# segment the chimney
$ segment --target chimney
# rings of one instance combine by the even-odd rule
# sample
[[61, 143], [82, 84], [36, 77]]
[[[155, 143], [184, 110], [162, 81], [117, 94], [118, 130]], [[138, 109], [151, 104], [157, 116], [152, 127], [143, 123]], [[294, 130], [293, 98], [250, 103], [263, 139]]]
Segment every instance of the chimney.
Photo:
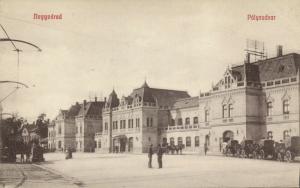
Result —
[[84, 111], [86, 108], [87, 101], [85, 99], [83, 102]]
[[247, 52], [246, 57], [245, 63], [250, 63], [250, 54], [248, 53]]
[[95, 97], [95, 102], [97, 102], [97, 97]]
[[283, 55], [283, 46], [282, 45], [278, 45], [277, 48], [277, 57], [279, 57]]

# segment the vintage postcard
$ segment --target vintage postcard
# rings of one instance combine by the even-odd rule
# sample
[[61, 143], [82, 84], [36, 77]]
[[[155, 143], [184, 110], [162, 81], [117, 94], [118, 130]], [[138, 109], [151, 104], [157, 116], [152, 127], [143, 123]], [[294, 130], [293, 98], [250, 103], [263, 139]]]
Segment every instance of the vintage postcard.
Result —
[[251, 0], [163, 0], [43, 0], [0, 0], [0, 188], [13, 187], [36, 188], [42, 187], [135, 188], [160, 187], [164, 188], [235, 187], [273, 187], [294, 188], [300, 185], [300, 0]]

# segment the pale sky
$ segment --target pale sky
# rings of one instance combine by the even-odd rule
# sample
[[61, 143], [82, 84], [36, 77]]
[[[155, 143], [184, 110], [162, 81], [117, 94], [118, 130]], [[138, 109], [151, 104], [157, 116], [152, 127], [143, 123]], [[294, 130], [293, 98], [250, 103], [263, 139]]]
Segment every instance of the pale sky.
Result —
[[[5, 28], [11, 38], [24, 40], [38, 45], [43, 51], [38, 53], [34, 48], [17, 43], [17, 47], [24, 50], [20, 55], [20, 81], [30, 86], [28, 89], [23, 88], [3, 102], [4, 112], [15, 112], [31, 121], [35, 119], [39, 113], [46, 113], [49, 118], [54, 118], [60, 109], [66, 109], [77, 101], [81, 102], [85, 99], [94, 98], [95, 94], [99, 98], [108, 96], [114, 87], [119, 97], [129, 95], [133, 89], [141, 86], [146, 78], [150, 87], [170, 89], [187, 90], [191, 96], [199, 95], [199, 91], [210, 91], [212, 83], [217, 83], [228, 65], [242, 63], [244, 59], [246, 42], [246, 38], [264, 41], [270, 58], [275, 55], [276, 45], [281, 44], [284, 52], [300, 52], [300, 1], [270, 1], [262, 0], [240, 1], [213, 1], [209, 0], [181, 1], [168, 0], [162, 1], [143, 1], [139, 0], [117, 1], [61, 1], [55, 0], [33, 1], [24, 1], [0, 0], [0, 22]], [[17, 80], [17, 56], [9, 42], [0, 42], [0, 80]], [[49, 20], [45, 21], [32, 19], [34, 14], [62, 14], [63, 20]], [[250, 21], [246, 19], [248, 14], [277, 16], [275, 21]], [[0, 99], [4, 97], [16, 86], [10, 84], [0, 84]], [[0, 38], [5, 38], [4, 32], [0, 31]]]

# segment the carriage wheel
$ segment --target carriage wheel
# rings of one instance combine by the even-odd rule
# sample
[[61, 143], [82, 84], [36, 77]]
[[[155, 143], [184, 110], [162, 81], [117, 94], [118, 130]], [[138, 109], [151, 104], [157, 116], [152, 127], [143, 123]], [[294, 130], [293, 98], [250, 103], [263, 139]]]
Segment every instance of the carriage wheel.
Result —
[[281, 153], [278, 153], [277, 156], [277, 161], [281, 162], [282, 161], [283, 161]]
[[292, 153], [288, 150], [286, 153], [285, 157], [286, 157], [287, 162], [291, 162], [292, 160]]

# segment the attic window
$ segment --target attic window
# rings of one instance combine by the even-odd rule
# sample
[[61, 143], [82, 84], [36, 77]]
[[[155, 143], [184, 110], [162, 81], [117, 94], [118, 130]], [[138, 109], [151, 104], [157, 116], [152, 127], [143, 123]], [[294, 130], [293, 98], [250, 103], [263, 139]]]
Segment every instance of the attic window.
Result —
[[284, 71], [284, 68], [286, 68], [282, 65], [280, 65], [278, 69], [278, 71], [279, 73]]

